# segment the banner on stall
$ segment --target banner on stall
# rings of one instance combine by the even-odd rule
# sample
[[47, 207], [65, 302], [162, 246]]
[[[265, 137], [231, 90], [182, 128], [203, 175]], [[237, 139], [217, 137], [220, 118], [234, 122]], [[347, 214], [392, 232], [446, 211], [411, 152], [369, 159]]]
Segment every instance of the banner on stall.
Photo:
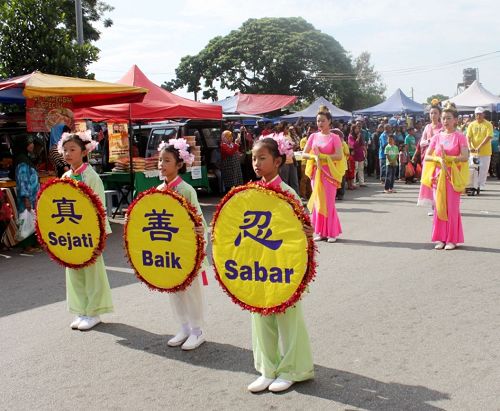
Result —
[[73, 129], [73, 123], [72, 100], [70, 97], [58, 96], [59, 97], [52, 96], [50, 97], [38, 97], [26, 99], [26, 114], [27, 132], [49, 132], [53, 126], [60, 123], [64, 123], [71, 129]]
[[109, 162], [114, 163], [120, 160], [125, 159], [129, 159], [129, 144], [128, 123], [107, 123], [108, 131], [109, 155]]
[[232, 189], [219, 204], [212, 223], [213, 259], [217, 279], [224, 290], [234, 301], [245, 309], [265, 315], [284, 311], [298, 301], [308, 283], [315, 275], [314, 244], [304, 231], [304, 224], [310, 224], [309, 217], [295, 198], [279, 189], [267, 188], [257, 183], [251, 183]]
[[205, 255], [205, 241], [203, 236], [195, 233], [195, 227], [202, 227], [202, 221], [195, 208], [182, 196], [171, 190], [158, 190], [153, 188], [139, 194], [129, 208], [125, 230], [125, 243], [127, 255], [130, 263], [139, 279], [147, 284], [150, 288], [167, 292], [176, 292], [184, 289], [189, 286], [198, 273]]
[[43, 186], [38, 195], [36, 211], [37, 220], [36, 227], [39, 241], [53, 259], [62, 265], [72, 268], [82, 268], [94, 263], [96, 258], [101, 254], [105, 244], [105, 221], [106, 215], [99, 197], [84, 183], [68, 178], [62, 179], [53, 179]]

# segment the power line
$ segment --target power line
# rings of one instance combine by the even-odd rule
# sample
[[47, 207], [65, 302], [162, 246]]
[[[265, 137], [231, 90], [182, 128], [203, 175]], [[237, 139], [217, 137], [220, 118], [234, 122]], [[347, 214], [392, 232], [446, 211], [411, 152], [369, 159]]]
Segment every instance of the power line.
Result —
[[[500, 51], [493, 51], [495, 52], [486, 53], [448, 62], [430, 65], [425, 65], [403, 68], [377, 71], [377, 73], [387, 76], [392, 76], [424, 73], [437, 70], [441, 70], [467, 62], [481, 62], [500, 57]], [[356, 75], [352, 73], [322, 72], [310, 77], [328, 80], [369, 80], [370, 77]]]

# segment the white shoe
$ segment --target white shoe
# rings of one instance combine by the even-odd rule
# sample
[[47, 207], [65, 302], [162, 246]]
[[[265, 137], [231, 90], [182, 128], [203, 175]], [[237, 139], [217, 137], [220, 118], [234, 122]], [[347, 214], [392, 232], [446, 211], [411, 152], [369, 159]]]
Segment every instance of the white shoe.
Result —
[[445, 248], [445, 243], [443, 242], [438, 242], [435, 246], [434, 248], [438, 250], [440, 250], [444, 248]]
[[200, 346], [201, 344], [205, 342], [205, 339], [203, 334], [198, 335], [192, 334], [190, 334], [188, 338], [185, 342], [181, 347], [182, 350], [193, 350]]
[[429, 216], [433, 216], [434, 214], [434, 212], [432, 211], [430, 211], [426, 214]]
[[78, 326], [79, 331], [80, 330], [89, 330], [101, 322], [100, 317], [98, 316], [90, 317], [86, 316], [81, 320]]
[[279, 392], [284, 391], [290, 388], [294, 383], [293, 381], [290, 381], [279, 378], [277, 378], [269, 387], [269, 391], [275, 392]]
[[71, 328], [74, 329], [78, 329], [78, 327], [80, 323], [85, 317], [83, 316], [77, 316], [70, 325]]
[[337, 238], [333, 237], [328, 237], [327, 242], [330, 243], [335, 243], [337, 240]]
[[324, 241], [325, 239], [326, 238], [319, 235], [317, 235], [316, 236], [315, 235], [313, 239], [315, 242]]
[[265, 376], [261, 376], [258, 378], [247, 387], [248, 391], [253, 392], [260, 392], [268, 388], [274, 381], [274, 379], [266, 378]]
[[189, 334], [185, 332], [185, 331], [181, 329], [174, 337], [169, 340], [168, 339], [167, 345], [171, 347], [174, 347], [182, 345], [188, 338]]
[[452, 243], [447, 243], [445, 247], [443, 248], [446, 250], [452, 250], [456, 248], [456, 244]]

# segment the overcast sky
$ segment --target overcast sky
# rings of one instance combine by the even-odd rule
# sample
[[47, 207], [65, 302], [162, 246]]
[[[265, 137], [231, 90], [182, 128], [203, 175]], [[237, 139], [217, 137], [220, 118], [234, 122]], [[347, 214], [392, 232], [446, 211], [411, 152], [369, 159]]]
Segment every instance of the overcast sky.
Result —
[[[422, 102], [430, 95], [439, 93], [454, 97], [465, 67], [479, 68], [480, 83], [493, 93], [500, 95], [500, 0], [452, 1], [426, 0], [415, 1], [319, 0], [251, 0], [182, 0], [178, 1], [142, 0], [104, 0], [116, 9], [108, 15], [115, 22], [111, 28], [104, 29], [97, 45], [101, 50], [99, 61], [89, 67], [96, 75], [97, 80], [116, 81], [135, 63], [157, 85], [173, 78], [181, 57], [196, 54], [216, 35], [226, 35], [232, 30], [237, 29], [249, 18], [276, 17], [303, 17], [317, 29], [332, 36], [355, 57], [365, 50], [371, 53], [371, 60], [387, 86], [386, 95], [390, 95], [398, 88], [411, 97], [412, 87], [415, 100]], [[232, 91], [224, 90], [219, 93], [220, 98], [232, 95]], [[193, 98], [192, 94], [176, 91], [182, 96]], [[466, 62], [452, 63], [471, 58]]]

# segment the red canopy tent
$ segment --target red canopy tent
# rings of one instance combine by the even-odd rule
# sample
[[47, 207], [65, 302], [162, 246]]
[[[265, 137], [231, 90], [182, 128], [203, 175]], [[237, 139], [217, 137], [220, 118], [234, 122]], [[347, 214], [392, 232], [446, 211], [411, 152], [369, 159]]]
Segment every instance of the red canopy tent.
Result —
[[75, 119], [90, 119], [96, 121], [101, 121], [105, 120], [114, 121], [130, 121], [134, 122], [145, 121], [158, 121], [168, 119], [182, 118], [197, 119], [209, 119], [218, 120], [222, 119], [222, 107], [198, 102], [178, 96], [158, 86], [149, 80], [143, 72], [139, 69], [137, 65], [133, 65], [129, 71], [118, 81], [118, 83], [147, 88], [149, 90], [142, 102], [136, 103], [116, 104], [75, 110]]
[[212, 104], [221, 106], [224, 113], [232, 113], [247, 114], [251, 115], [267, 113], [277, 110], [294, 103], [297, 100], [297, 96], [269, 94], [252, 94], [236, 93], [235, 95], [213, 103]]

